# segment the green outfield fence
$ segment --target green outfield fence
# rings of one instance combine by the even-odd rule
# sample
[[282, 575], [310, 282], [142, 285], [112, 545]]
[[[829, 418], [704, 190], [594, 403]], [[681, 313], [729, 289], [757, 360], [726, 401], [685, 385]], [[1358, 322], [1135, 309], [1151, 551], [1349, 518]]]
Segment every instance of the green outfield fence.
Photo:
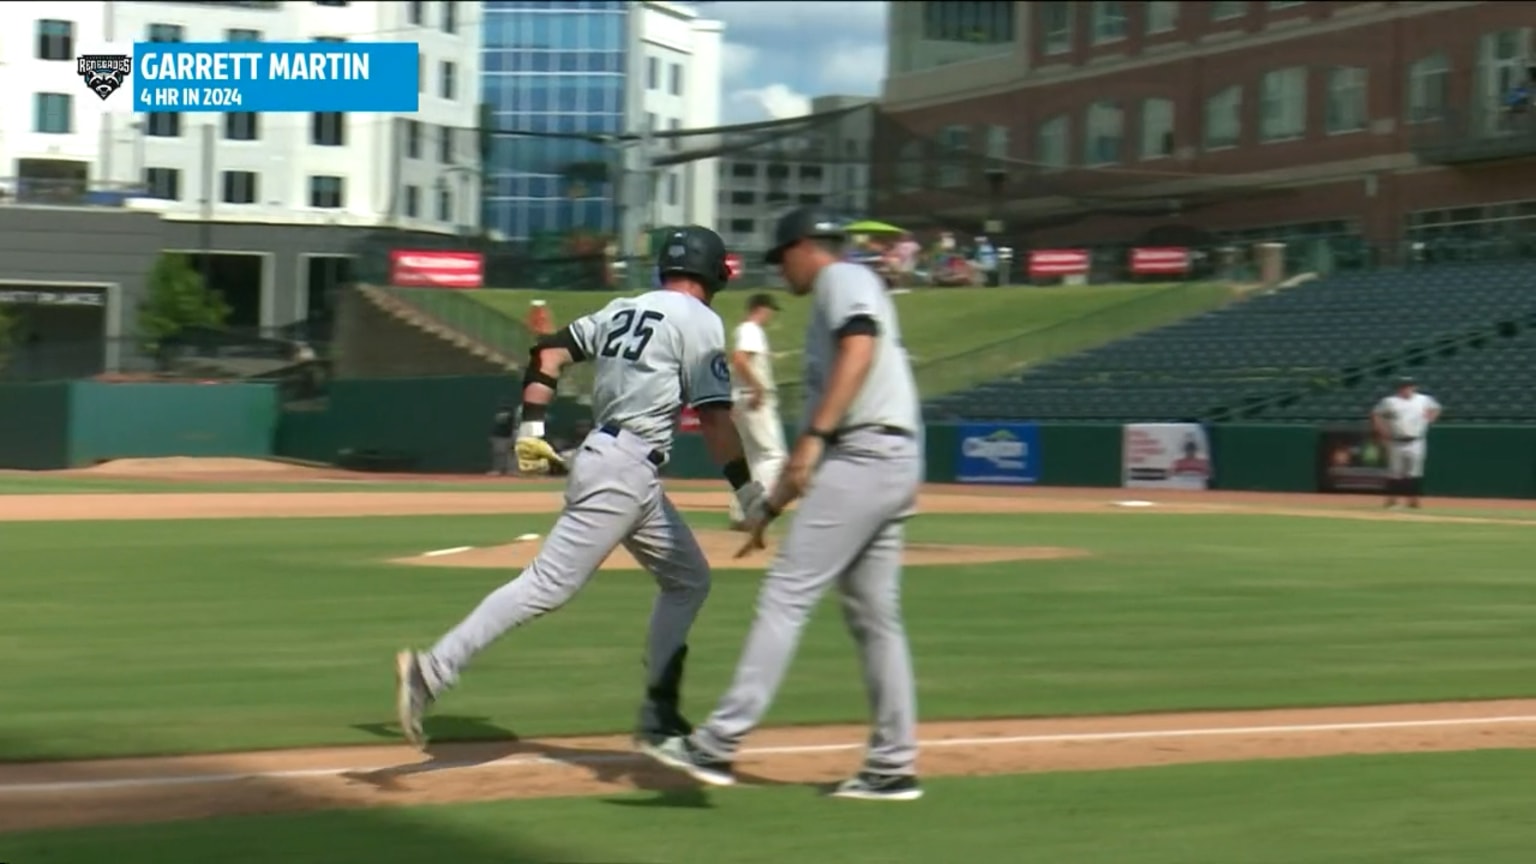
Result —
[[[281, 410], [276, 389], [269, 384], [108, 384], [93, 382], [0, 385], [0, 468], [42, 470], [78, 467], [109, 459], [187, 456], [260, 458], [274, 456], [361, 467], [439, 473], [476, 473], [489, 469], [489, 421], [498, 405], [516, 398], [516, 382], [504, 376], [336, 380], [327, 406], [319, 410]], [[1536, 425], [1440, 425], [1430, 433], [1425, 492], [1434, 496], [1536, 498]], [[1206, 425], [1214, 471], [1212, 489], [1274, 492], [1318, 492], [1325, 428], [1307, 424], [1231, 424]], [[1039, 423], [1032, 426], [1039, 486], [1119, 487], [1124, 426], [1112, 423]], [[929, 482], [955, 483], [962, 450], [962, 425], [929, 425], [925, 442]], [[681, 435], [666, 471], [677, 478], [718, 478], [697, 434]], [[568, 439], [589, 411], [572, 400], [561, 400], [551, 413], [551, 435]]]

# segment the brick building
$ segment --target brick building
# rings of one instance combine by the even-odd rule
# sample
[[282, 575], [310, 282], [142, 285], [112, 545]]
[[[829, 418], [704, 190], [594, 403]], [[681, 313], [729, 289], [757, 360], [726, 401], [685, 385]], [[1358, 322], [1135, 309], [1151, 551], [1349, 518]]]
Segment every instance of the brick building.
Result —
[[1388, 249], [1435, 234], [1536, 236], [1536, 109], [1519, 101], [1535, 65], [1532, 4], [1508, 2], [944, 2], [891, 4], [889, 66], [872, 164], [879, 217], [916, 224], [1002, 219], [1017, 242], [1032, 246], [1133, 242], [1169, 225], [1233, 237], [1348, 236]]

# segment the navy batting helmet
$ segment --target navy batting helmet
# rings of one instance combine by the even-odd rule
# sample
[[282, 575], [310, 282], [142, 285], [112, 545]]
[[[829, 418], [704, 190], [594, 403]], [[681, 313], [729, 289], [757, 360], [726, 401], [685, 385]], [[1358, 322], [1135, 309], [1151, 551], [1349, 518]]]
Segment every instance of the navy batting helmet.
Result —
[[715, 232], [699, 225], [687, 225], [667, 229], [661, 238], [657, 258], [657, 276], [664, 279], [669, 273], [689, 276], [699, 281], [711, 296], [723, 288], [731, 277], [724, 240]]

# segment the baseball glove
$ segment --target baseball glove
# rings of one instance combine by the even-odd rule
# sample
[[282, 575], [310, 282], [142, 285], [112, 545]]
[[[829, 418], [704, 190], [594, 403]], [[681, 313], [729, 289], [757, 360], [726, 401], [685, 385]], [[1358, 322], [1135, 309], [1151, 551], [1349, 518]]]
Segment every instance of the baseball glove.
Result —
[[545, 439], [534, 437], [524, 437], [518, 439], [515, 445], [515, 451], [520, 475], [541, 475], [567, 471], [566, 462]]

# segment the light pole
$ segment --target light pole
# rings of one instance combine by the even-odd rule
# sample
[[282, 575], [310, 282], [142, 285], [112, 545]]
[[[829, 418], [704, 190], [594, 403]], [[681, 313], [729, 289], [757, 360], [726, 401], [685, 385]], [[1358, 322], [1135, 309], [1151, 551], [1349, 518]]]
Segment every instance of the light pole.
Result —
[[1007, 169], [999, 165], [995, 165], [986, 169], [985, 175], [989, 191], [989, 218], [985, 221], [984, 229], [993, 248], [995, 257], [995, 263], [992, 277], [998, 287], [1008, 283], [1008, 264], [1003, 253], [1003, 239], [1004, 226], [1003, 217], [1005, 186], [1008, 178]]

